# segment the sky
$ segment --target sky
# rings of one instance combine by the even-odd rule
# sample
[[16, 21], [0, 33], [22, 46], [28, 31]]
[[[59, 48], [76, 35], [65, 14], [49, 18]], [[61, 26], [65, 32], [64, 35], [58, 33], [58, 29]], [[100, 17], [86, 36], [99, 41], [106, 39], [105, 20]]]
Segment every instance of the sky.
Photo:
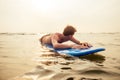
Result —
[[70, 25], [74, 26], [77, 30], [77, 32], [116, 32], [120, 32], [120, 0], [0, 0], [0, 32], [34, 32], [38, 33], [45, 32], [62, 32], [65, 26]]

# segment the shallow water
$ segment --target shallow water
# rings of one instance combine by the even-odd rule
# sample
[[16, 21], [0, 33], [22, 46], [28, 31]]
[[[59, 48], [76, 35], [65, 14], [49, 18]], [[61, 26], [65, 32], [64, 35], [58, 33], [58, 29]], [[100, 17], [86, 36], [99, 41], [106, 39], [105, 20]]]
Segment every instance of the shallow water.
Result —
[[120, 57], [119, 59], [120, 53], [120, 33], [88, 33], [76, 34], [75, 37], [77, 37], [80, 41], [84, 42], [83, 41], [91, 43], [94, 46], [101, 46], [106, 48], [106, 51], [100, 52], [96, 54], [79, 57], [73, 57], [66, 55], [60, 55], [40, 46], [38, 39], [39, 39], [40, 35], [35, 34], [15, 33], [14, 34], [10, 33], [1, 33], [0, 36], [0, 80], [119, 80], [120, 78]]

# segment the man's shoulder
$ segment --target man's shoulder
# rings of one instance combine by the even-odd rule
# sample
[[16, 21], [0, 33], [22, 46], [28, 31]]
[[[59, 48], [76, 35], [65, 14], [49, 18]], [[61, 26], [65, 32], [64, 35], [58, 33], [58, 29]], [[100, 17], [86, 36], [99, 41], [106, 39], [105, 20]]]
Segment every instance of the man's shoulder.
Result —
[[62, 35], [64, 34], [58, 33], [54, 33], [54, 35]]

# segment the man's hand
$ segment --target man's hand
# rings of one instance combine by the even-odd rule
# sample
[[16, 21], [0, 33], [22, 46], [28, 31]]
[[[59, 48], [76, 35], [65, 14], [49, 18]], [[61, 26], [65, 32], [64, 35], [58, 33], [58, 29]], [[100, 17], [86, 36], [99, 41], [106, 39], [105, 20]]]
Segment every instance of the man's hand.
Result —
[[83, 45], [82, 45], [75, 45], [71, 47], [74, 49], [86, 49], [90, 47]]
[[88, 47], [92, 47], [92, 45], [86, 42], [82, 43], [81, 44], [81, 45], [88, 46]]
[[77, 44], [72, 45], [72, 48], [77, 49], [86, 49], [92, 47], [92, 45], [86, 42], [80, 44], [79, 45]]

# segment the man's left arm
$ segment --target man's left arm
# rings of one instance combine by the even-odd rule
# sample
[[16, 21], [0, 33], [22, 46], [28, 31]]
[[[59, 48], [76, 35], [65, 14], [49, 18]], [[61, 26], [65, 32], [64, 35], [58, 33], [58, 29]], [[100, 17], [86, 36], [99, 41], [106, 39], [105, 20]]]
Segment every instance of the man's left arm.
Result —
[[71, 41], [77, 44], [81, 45], [80, 41], [76, 39], [73, 37], [72, 36]]
[[92, 47], [92, 45], [86, 42], [82, 43], [78, 40], [73, 37], [71, 39], [72, 43], [73, 42], [80, 45], [89, 46], [87, 47]]

